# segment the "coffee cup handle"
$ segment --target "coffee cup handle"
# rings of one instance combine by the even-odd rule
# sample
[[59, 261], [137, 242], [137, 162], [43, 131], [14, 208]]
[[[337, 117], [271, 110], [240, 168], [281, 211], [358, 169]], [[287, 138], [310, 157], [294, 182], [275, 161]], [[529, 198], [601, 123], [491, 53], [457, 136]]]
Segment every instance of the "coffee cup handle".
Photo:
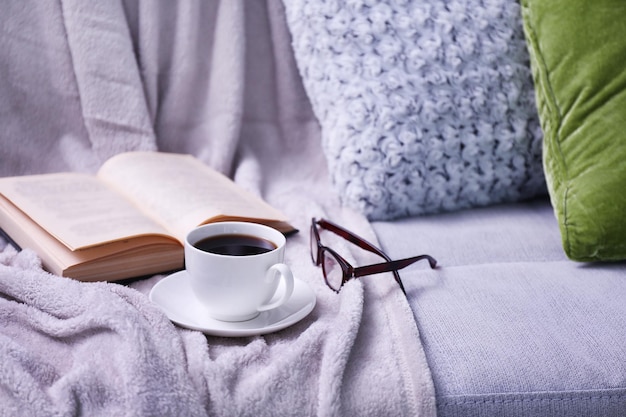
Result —
[[274, 265], [267, 270], [265, 279], [269, 281], [277, 279], [276, 276], [278, 271], [280, 278], [278, 279], [283, 279], [285, 283], [284, 291], [279, 299], [269, 304], [263, 304], [256, 309], [259, 311], [265, 311], [273, 309], [285, 303], [292, 295], [294, 287], [294, 278], [291, 269], [285, 264], [280, 263]]

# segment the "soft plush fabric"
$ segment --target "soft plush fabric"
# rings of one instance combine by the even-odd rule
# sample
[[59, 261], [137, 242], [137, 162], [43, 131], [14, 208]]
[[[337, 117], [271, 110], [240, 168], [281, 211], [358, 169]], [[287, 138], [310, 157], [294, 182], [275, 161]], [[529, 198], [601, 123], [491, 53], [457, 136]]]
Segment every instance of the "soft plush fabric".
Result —
[[[122, 150], [151, 149], [190, 153], [215, 168], [233, 176], [236, 182], [283, 211], [301, 232], [289, 238], [285, 256], [296, 278], [309, 283], [317, 296], [317, 306], [306, 319], [275, 334], [235, 339], [215, 337], [177, 327], [145, 296], [162, 276], [153, 276], [122, 287], [118, 284], [81, 283], [43, 273], [33, 253], [26, 249], [19, 255], [0, 238], [0, 416], [39, 415], [279, 416], [304, 415], [337, 416], [435, 416], [433, 386], [410, 307], [390, 274], [351, 282], [338, 295], [325, 286], [321, 272], [310, 260], [308, 228], [312, 216], [330, 218], [372, 241], [377, 241], [365, 217], [342, 207], [331, 191], [319, 137], [319, 128], [304, 92], [292, 55], [282, 4], [278, 0], [256, 1], [239, 0], [170, 2], [108, 1], [88, 5], [81, 1], [12, 0], [4, 2], [0, 20], [0, 104], [0, 175], [69, 170], [95, 171], [105, 158]], [[323, 235], [323, 240], [356, 264], [376, 262], [349, 242]]]
[[[3, 5], [0, 39], [0, 113], [1, 121], [0, 172], [2, 176], [66, 170], [81, 171], [94, 171], [104, 160], [123, 150], [156, 150], [150, 114], [146, 110], [146, 98], [143, 92], [133, 87], [141, 82], [142, 76], [137, 67], [129, 66], [134, 62], [132, 42], [128, 32], [123, 8], [94, 4], [89, 7], [93, 14], [109, 13], [109, 31], [89, 20], [89, 14], [81, 13], [85, 7], [80, 1], [66, 0], [54, 6], [46, 2], [33, 2], [7, 1]], [[110, 59], [110, 49], [115, 51], [116, 59]], [[91, 27], [89, 31], [82, 30], [83, 26]]]
[[85, 285], [69, 279], [52, 276], [41, 270], [38, 259], [32, 251], [26, 250], [18, 254], [5, 246], [0, 239], [0, 296], [0, 351], [3, 358], [0, 367], [3, 376], [0, 391], [0, 415], [145, 415], [178, 415], [205, 416], [204, 398], [195, 387], [181, 361], [186, 356], [185, 345], [174, 327], [162, 318], [162, 313], [138, 292], [119, 285], [100, 283]]
[[626, 26], [619, 17], [626, 13], [626, 3], [616, 0], [582, 1], [546, 1], [522, 0], [525, 26], [530, 51], [542, 126], [545, 134], [545, 170], [550, 193], [559, 222], [565, 251], [570, 258], [581, 261], [614, 260], [626, 259], [626, 223], [623, 218], [626, 211], [626, 74], [623, 67], [626, 54]]
[[438, 258], [439, 268], [435, 271], [407, 267], [400, 273], [416, 318], [433, 376], [437, 398], [437, 416], [444, 417], [508, 416], [559, 417], [587, 416], [620, 417], [625, 415], [626, 405], [626, 279], [626, 264], [581, 264], [569, 261], [562, 250], [559, 230], [549, 199], [540, 200], [388, 222], [375, 222], [374, 227], [384, 248], [393, 259], [426, 252]]
[[308, 93], [322, 128], [323, 142], [333, 182], [344, 203], [363, 212], [371, 219], [387, 219], [522, 199], [545, 192], [541, 158], [541, 133], [535, 107], [532, 82], [518, 2], [509, 0], [475, 2], [466, 0], [386, 1], [358, 0], [285, 0], [296, 58]]

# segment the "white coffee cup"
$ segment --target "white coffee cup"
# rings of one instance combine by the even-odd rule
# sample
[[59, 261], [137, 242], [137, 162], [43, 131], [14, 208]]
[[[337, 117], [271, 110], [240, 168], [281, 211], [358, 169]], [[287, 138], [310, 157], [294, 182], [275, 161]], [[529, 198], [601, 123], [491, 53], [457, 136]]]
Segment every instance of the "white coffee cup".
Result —
[[[189, 275], [192, 289], [196, 297], [206, 308], [211, 317], [224, 321], [245, 321], [256, 317], [260, 312], [278, 307], [286, 302], [291, 296], [294, 286], [294, 279], [291, 269], [283, 262], [286, 240], [284, 235], [271, 227], [247, 222], [220, 222], [197, 227], [187, 235], [184, 248], [186, 271]], [[236, 245], [238, 243], [255, 243], [257, 248], [270, 244], [266, 252], [254, 254], [231, 254], [234, 243], [239, 252], [250, 253], [241, 245]], [[225, 240], [230, 242], [230, 246], [221, 254], [219, 247]], [[286, 284], [281, 287], [281, 291], [277, 291], [281, 280]], [[199, 246], [208, 246], [212, 248], [201, 250]]]

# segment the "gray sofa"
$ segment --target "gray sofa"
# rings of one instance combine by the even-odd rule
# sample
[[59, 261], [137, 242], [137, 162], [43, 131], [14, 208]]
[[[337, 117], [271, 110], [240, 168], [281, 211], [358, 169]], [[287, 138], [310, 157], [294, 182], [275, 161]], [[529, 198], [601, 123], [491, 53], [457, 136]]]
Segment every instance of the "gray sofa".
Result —
[[[623, 47], [605, 27], [609, 5], [523, 1], [324, 2], [285, 0], [297, 62], [322, 130], [322, 138], [333, 181], [344, 203], [368, 215], [383, 247], [393, 259], [428, 253], [440, 261], [438, 270], [406, 269], [401, 274], [433, 377], [438, 416], [618, 416], [626, 414], [626, 304], [626, 266], [622, 263], [582, 263], [569, 260], [565, 251], [579, 239], [587, 252], [573, 257], [597, 260], [624, 259], [621, 217], [603, 214], [624, 209], [619, 189], [625, 183], [621, 162], [612, 159], [624, 149], [618, 132], [623, 113], [605, 111], [624, 90], [621, 83]], [[579, 42], [567, 41], [575, 33]]]
[[401, 274], [417, 324], [434, 381], [438, 416], [623, 416], [626, 412], [626, 303], [626, 267], [623, 263], [605, 264], [575, 263], [565, 257], [553, 210], [547, 197], [531, 201], [388, 222], [373, 222], [376, 233], [387, 253], [394, 257], [404, 257], [416, 253], [428, 253], [437, 258], [441, 266], [437, 271], [405, 270]]

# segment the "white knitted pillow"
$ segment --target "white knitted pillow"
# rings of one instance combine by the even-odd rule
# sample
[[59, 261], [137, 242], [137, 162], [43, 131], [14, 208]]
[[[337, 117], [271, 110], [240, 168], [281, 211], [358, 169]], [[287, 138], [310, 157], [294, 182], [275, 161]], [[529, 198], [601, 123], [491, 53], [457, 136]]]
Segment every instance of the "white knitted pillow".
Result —
[[323, 144], [333, 181], [344, 203], [363, 212], [371, 219], [387, 219], [522, 199], [546, 192], [541, 159], [542, 136], [535, 107], [533, 86], [517, 0], [383, 0], [284, 0], [296, 58], [306, 89], [322, 128]]

